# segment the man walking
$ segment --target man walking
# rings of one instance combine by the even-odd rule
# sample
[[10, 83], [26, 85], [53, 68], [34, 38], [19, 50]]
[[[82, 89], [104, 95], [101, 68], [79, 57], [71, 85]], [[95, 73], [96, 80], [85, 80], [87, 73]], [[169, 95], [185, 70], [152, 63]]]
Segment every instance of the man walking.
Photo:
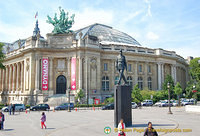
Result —
[[152, 123], [150, 122], [148, 122], [148, 127], [145, 131], [144, 136], [158, 136], [157, 132], [156, 131], [152, 126]]

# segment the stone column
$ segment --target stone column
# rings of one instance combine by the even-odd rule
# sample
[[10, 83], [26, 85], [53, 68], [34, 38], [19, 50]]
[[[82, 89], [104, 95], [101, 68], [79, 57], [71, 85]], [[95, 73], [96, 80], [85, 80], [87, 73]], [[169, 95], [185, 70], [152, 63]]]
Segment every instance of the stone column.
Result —
[[11, 92], [12, 88], [12, 75], [13, 71], [12, 68], [13, 70], [13, 65], [11, 63], [9, 71], [9, 84], [8, 91]]
[[52, 91], [53, 91], [53, 58], [51, 58], [53, 57], [49, 58], [49, 64], [50, 62], [49, 69], [49, 78], [50, 76], [49, 85], [49, 90]]
[[19, 91], [20, 89], [20, 84], [19, 86], [20, 78], [20, 63], [17, 63], [17, 72], [16, 85], [16, 90]]
[[71, 64], [70, 66], [71, 62], [71, 57], [68, 57], [67, 60], [67, 65], [68, 69], [67, 67], [68, 73], [68, 77], [69, 77], [67, 86], [67, 90], [70, 86], [71, 88]]
[[21, 83], [20, 87], [22, 92], [23, 92], [23, 88], [25, 87], [23, 87], [24, 81], [24, 69], [23, 62], [21, 62]]
[[135, 77], [134, 75], [135, 79], [135, 85], [138, 84], [138, 62], [135, 62], [135, 66], [134, 70], [136, 71], [134, 71]]
[[83, 75], [82, 70], [82, 58], [80, 56], [79, 61], [79, 88], [82, 89], [82, 73]]
[[5, 76], [5, 71], [6, 73], [5, 69], [3, 69], [2, 78], [2, 91], [4, 91], [5, 87], [5, 79], [6, 81]]
[[36, 63], [35, 67], [36, 65], [35, 70], [35, 91], [38, 91], [39, 89], [39, 72], [40, 74], [39, 69], [39, 65], [40, 67], [39, 62], [39, 57], [36, 57], [35, 60], [36, 61], [35, 65]]
[[146, 62], [145, 61], [144, 72], [144, 87], [148, 88], [148, 64], [150, 63]]
[[8, 91], [8, 82], [9, 84], [8, 80], [9, 82], [8, 78], [10, 78], [8, 76], [9, 66], [7, 64], [6, 69], [6, 73], [5, 86], [5, 90]]
[[164, 82], [164, 63], [162, 63], [161, 66], [161, 72], [162, 70], [161, 74], [161, 78], [162, 84], [161, 82], [161, 87], [162, 89], [162, 85]]
[[115, 61], [113, 58], [111, 61], [111, 69], [109, 69], [111, 72], [111, 78], [109, 79], [111, 79], [109, 87], [110, 87], [110, 90], [111, 88], [114, 92], [115, 78]]
[[157, 73], [158, 77], [158, 90], [161, 90], [162, 88], [162, 84], [161, 79], [162, 81], [161, 76], [162, 78], [161, 73], [161, 63], [157, 63], [158, 67], [158, 75]]
[[176, 66], [175, 65], [171, 65], [171, 75], [173, 79], [175, 84], [176, 84]]
[[14, 93], [16, 90], [16, 67], [14, 63], [13, 68], [13, 86], [12, 89]]

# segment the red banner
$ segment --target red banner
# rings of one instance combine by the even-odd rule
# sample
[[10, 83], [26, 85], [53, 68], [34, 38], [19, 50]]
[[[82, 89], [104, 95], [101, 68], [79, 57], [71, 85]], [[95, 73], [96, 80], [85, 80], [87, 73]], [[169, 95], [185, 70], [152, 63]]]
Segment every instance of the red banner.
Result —
[[48, 67], [49, 61], [48, 63], [48, 58], [43, 58], [42, 61], [42, 90], [48, 90]]
[[96, 105], [100, 104], [100, 99], [95, 99], [94, 102], [95, 106]]
[[71, 61], [71, 90], [76, 90], [76, 58], [72, 58]]

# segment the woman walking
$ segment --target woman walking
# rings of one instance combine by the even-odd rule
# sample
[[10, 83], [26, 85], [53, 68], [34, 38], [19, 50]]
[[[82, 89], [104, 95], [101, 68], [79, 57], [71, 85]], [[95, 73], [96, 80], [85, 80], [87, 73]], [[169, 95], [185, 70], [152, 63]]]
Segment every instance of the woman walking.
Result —
[[46, 122], [46, 116], [44, 112], [42, 112], [41, 122], [41, 126], [42, 130], [44, 125], [45, 128], [46, 130], [45, 120]]

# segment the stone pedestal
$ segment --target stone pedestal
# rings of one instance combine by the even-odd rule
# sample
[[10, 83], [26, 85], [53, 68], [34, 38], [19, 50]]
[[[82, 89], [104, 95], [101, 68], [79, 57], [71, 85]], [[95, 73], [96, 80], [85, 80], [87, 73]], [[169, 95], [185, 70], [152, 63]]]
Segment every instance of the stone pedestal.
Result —
[[114, 111], [114, 126], [117, 128], [121, 118], [123, 119], [126, 126], [131, 126], [132, 124], [132, 114], [131, 99], [132, 101], [131, 94], [131, 86], [123, 85], [117, 85], [115, 86], [114, 95], [114, 108], [115, 106]]

